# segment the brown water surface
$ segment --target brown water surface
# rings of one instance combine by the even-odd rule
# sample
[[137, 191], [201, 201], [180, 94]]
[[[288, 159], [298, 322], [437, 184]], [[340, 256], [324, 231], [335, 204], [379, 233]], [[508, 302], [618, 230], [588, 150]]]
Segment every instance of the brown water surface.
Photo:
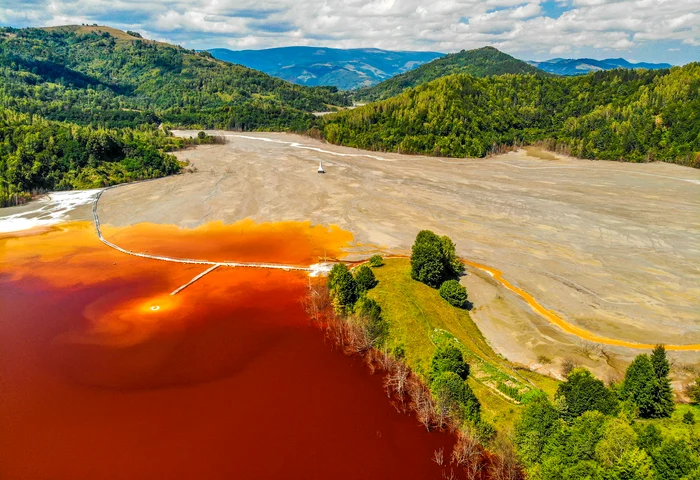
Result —
[[[360, 360], [347, 357], [324, 344], [321, 333], [309, 325], [300, 303], [309, 279], [300, 273], [243, 268], [219, 268], [175, 296], [168, 294], [207, 267], [173, 264], [128, 256], [102, 245], [88, 223], [74, 223], [34, 236], [0, 238], [0, 479], [185, 479], [440, 478], [442, 469], [430, 460], [435, 449], [451, 445], [449, 436], [425, 431], [412, 416], [398, 414], [385, 398], [379, 376], [370, 376]], [[238, 261], [236, 245], [263, 245], [266, 255], [249, 253], [249, 260], [304, 263], [322, 249], [338, 254], [338, 231], [314, 230], [307, 224], [259, 230], [242, 228], [237, 233], [244, 238], [217, 252]], [[201, 255], [217, 251], [205, 228], [200, 235], [152, 225], [139, 227], [138, 233], [163, 240], [165, 253], [186, 256], [196, 244]], [[260, 241], [259, 233], [282, 232], [283, 242]], [[109, 230], [129, 242], [127, 228]]]

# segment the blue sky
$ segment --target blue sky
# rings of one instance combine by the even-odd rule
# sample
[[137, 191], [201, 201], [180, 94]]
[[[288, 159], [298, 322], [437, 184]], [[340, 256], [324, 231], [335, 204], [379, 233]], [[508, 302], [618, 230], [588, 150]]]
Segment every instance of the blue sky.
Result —
[[293, 45], [309, 45], [348, 48], [366, 47], [401, 50], [425, 50], [450, 52], [492, 45], [519, 58], [541, 60], [556, 57], [626, 58], [633, 61], [667, 62], [677, 65], [700, 60], [700, 2], [694, 0], [316, 0], [3, 0], [0, 6], [0, 25], [18, 27], [94, 23], [139, 31], [147, 37], [198, 49], [221, 47], [235, 49], [251, 49]]

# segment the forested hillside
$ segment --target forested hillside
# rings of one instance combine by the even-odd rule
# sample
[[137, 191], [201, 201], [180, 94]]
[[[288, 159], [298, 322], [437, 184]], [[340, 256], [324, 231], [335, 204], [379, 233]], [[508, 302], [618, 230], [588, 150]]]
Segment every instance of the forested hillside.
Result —
[[618, 70], [566, 78], [529, 75], [508, 75], [483, 78], [459, 74], [446, 77], [418, 87], [390, 99], [328, 116], [324, 128], [325, 137], [329, 142], [366, 149], [456, 157], [485, 156], [497, 146], [543, 142], [551, 149], [557, 149], [581, 158], [636, 161], [658, 160], [700, 167], [700, 63], [694, 63], [669, 70], [646, 71]]
[[535, 67], [502, 52], [492, 47], [481, 48], [447, 55], [420, 66], [416, 69], [391, 78], [373, 87], [358, 90], [354, 97], [358, 100], [367, 101], [382, 100], [399, 94], [408, 88], [414, 87], [448, 75], [459, 73], [468, 74], [479, 77], [508, 74], [534, 74], [549, 75]]
[[183, 145], [183, 140], [170, 137], [156, 127], [161, 123], [202, 128], [289, 130], [303, 131], [316, 123], [310, 112], [349, 103], [335, 88], [313, 88], [298, 86], [253, 70], [213, 59], [208, 53], [198, 53], [179, 47], [143, 39], [139, 36], [106, 27], [75, 26], [46, 29], [0, 29], [0, 206], [24, 202], [34, 192], [96, 187], [133, 180], [157, 177], [178, 172], [180, 167], [174, 156], [164, 153]]
[[314, 119], [308, 112], [329, 110], [329, 105], [348, 105], [348, 100], [333, 87], [302, 87], [241, 66], [216, 60], [207, 53], [199, 53], [176, 46], [151, 41], [106, 27], [85, 27], [76, 26], [47, 29], [0, 29], [0, 105], [21, 112], [37, 114], [52, 120], [65, 120], [81, 124], [97, 124], [112, 127], [132, 127], [146, 122], [155, 123], [165, 122], [180, 125], [248, 130], [255, 129], [306, 129]]
[[184, 146], [188, 143], [199, 143], [213, 138], [188, 140], [169, 136], [161, 129], [148, 125], [135, 129], [128, 128], [112, 129], [86, 127], [68, 123], [48, 121], [40, 117], [11, 111], [0, 107], [0, 207], [21, 203], [37, 192], [101, 187], [122, 182], [160, 177], [180, 171], [181, 165], [174, 156], [165, 152]]

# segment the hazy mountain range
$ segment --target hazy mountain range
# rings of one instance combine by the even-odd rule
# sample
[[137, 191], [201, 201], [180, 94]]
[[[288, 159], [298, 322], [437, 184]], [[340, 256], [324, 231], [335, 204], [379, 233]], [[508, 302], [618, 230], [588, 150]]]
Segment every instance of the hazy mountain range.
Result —
[[407, 71], [444, 55], [445, 54], [433, 52], [390, 51], [377, 49], [341, 49], [298, 46], [258, 50], [244, 50], [236, 51], [225, 49], [214, 49], [208, 50], [215, 58], [233, 63], [240, 64], [298, 84], [310, 86], [326, 85], [335, 86], [343, 90], [347, 90], [374, 85], [384, 80]]
[[[262, 71], [270, 75], [302, 85], [313, 86], [325, 85], [347, 90], [373, 86], [388, 79], [408, 72], [430, 62], [432, 66], [423, 70], [446, 70], [450, 73], [470, 73], [470, 57], [465, 51], [447, 55], [436, 52], [392, 51], [376, 49], [344, 49], [296, 46], [254, 50], [232, 50], [221, 48], [208, 50], [215, 58]], [[539, 62], [518, 60], [504, 54], [505, 65], [500, 69], [489, 68], [485, 70], [479, 66], [473, 66], [478, 77], [486, 70], [488, 75], [507, 73], [536, 73], [534, 67], [552, 74], [569, 76], [585, 74], [591, 71], [606, 70], [618, 68], [640, 68], [651, 69], [670, 68], [670, 64], [642, 63], [632, 63], [622, 58], [601, 60], [589, 59], [566, 59], [558, 58]], [[482, 48], [466, 52], [485, 52]]]
[[527, 63], [550, 73], [567, 76], [578, 75], [582, 75], [592, 71], [609, 70], [617, 68], [634, 69], [657, 69], [670, 68], [672, 65], [665, 63], [632, 63], [622, 58], [598, 60], [588, 58], [576, 59], [570, 59], [556, 58], [540, 62], [534, 61], [528, 61]]

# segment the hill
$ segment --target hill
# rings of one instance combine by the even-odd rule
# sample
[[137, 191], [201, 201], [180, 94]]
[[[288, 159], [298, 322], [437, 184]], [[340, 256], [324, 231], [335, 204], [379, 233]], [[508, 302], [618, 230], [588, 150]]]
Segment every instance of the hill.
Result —
[[630, 69], [647, 69], [651, 70], [658, 69], [666, 69], [671, 68], [671, 65], [666, 63], [632, 63], [622, 58], [598, 60], [586, 58], [578, 59], [569, 59], [558, 58], [540, 62], [530, 61], [526, 62], [540, 69], [553, 74], [566, 76], [581, 75], [594, 71], [612, 70], [617, 68]]
[[700, 63], [694, 63], [669, 70], [616, 70], [575, 77], [551, 77], [531, 75], [507, 75], [482, 78], [461, 74], [448, 76], [417, 87], [392, 98], [328, 116], [324, 128], [325, 138], [330, 142], [358, 148], [453, 157], [484, 156], [504, 145], [508, 146], [544, 142], [546, 146], [581, 158], [636, 161], [659, 160], [700, 167]]
[[435, 52], [389, 51], [377, 49], [343, 49], [296, 46], [256, 50], [246, 50], [212, 49], [208, 50], [215, 58], [262, 71], [270, 75], [298, 84], [310, 86], [334, 86], [344, 91], [374, 85], [393, 76], [403, 73], [443, 55]]
[[502, 52], [492, 47], [484, 47], [478, 49], [470, 50], [444, 56], [404, 74], [398, 75], [372, 87], [359, 90], [354, 97], [359, 100], [368, 101], [382, 100], [397, 95], [405, 90], [451, 74], [462, 73], [480, 77], [508, 74], [546, 74], [535, 67]]
[[132, 127], [145, 123], [169, 123], [177, 125], [248, 130], [255, 129], [307, 129], [314, 122], [310, 112], [329, 109], [331, 105], [348, 105], [348, 100], [333, 87], [306, 87], [295, 85], [248, 68], [217, 60], [206, 52], [197, 52], [176, 46], [144, 39], [136, 32], [127, 33], [107, 27], [67, 26], [42, 29], [0, 29], [0, 105], [17, 111], [40, 115], [50, 120], [64, 120], [82, 124], [94, 123], [111, 127]]

